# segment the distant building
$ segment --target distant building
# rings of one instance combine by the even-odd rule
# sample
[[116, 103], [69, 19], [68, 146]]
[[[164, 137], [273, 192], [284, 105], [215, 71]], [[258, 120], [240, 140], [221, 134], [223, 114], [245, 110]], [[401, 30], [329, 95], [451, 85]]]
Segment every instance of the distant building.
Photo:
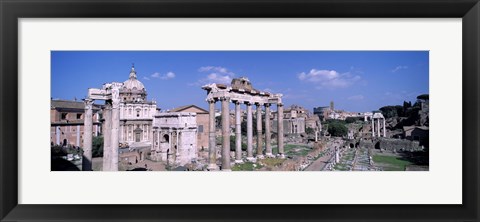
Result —
[[[81, 101], [57, 100], [51, 100], [50, 120], [51, 124], [50, 131], [51, 138], [50, 139], [52, 145], [83, 147], [84, 125], [84, 120], [85, 104]], [[93, 136], [98, 136], [101, 131], [101, 113], [100, 115], [101, 106], [95, 104], [93, 108]]]
[[[311, 128], [315, 131], [321, 131], [321, 125], [319, 117], [308, 112], [307, 110], [300, 106], [293, 105], [284, 110], [283, 125], [284, 123], [284, 132], [287, 134], [298, 134], [305, 133], [307, 128]], [[277, 121], [273, 121], [272, 128], [275, 133], [277, 126]], [[278, 119], [275, 112], [275, 119]]]
[[325, 106], [323, 107], [314, 107], [313, 110], [313, 114], [318, 116], [319, 117], [321, 121], [325, 121], [328, 117], [331, 111], [329, 106]]

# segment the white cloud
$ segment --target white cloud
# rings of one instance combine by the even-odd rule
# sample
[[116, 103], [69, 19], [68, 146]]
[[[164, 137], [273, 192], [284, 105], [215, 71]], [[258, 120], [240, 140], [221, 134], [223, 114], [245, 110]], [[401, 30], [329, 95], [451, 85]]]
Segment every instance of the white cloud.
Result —
[[298, 75], [299, 80], [316, 84], [316, 89], [329, 88], [345, 88], [350, 86], [361, 79], [361, 77], [357, 75], [353, 76], [348, 72], [342, 74], [334, 70], [321, 70], [313, 69], [307, 73], [303, 72]]
[[230, 84], [235, 75], [236, 74], [230, 71], [226, 68], [217, 66], [205, 66], [199, 68], [198, 71], [202, 73], [208, 73], [205, 78], [203, 78], [192, 84], [190, 85], [197, 85], [214, 83], [229, 84]]
[[365, 99], [364, 98], [364, 96], [362, 95], [353, 95], [355, 96], [351, 96], [346, 99], [351, 100], [357, 101]]
[[399, 71], [403, 69], [407, 69], [409, 67], [407, 66], [399, 66], [395, 67], [392, 71], [391, 69], [391, 72], [395, 72]]
[[166, 73], [167, 74], [161, 76], [160, 79], [168, 80], [169, 79], [175, 78], [176, 74], [175, 76], [175, 73], [171, 72], [170, 72]]
[[169, 72], [165, 74], [161, 74], [158, 72], [153, 73], [150, 77], [155, 78], [160, 78], [158, 79], [166, 80], [171, 79], [176, 77], [175, 73], [171, 72]]
[[160, 77], [160, 73], [156, 72], [152, 74], [151, 77], [154, 78], [159, 78]]
[[144, 80], [149, 80], [151, 79], [147, 77], [143, 77]]

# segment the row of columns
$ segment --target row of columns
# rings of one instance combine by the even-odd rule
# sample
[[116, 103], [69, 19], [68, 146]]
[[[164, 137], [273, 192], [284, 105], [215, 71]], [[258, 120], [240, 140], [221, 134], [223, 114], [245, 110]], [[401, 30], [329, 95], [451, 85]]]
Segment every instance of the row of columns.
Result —
[[[119, 119], [120, 117], [119, 100], [106, 100], [106, 102], [103, 117], [105, 121], [105, 126], [103, 131], [104, 141], [103, 171], [118, 171], [118, 156], [119, 134], [120, 123]], [[93, 112], [92, 109], [94, 100], [90, 99], [85, 99], [84, 136], [84, 142], [82, 164], [82, 171], [92, 171], [92, 145], [93, 127], [92, 116]]]
[[[265, 106], [265, 155], [268, 157], [274, 157], [271, 145], [270, 112], [270, 104], [268, 103], [263, 104], [257, 103], [256, 117], [257, 123], [257, 148], [256, 157], [253, 156], [253, 126], [252, 103], [246, 101], [247, 111], [247, 161], [253, 161], [257, 158], [264, 158], [263, 149], [262, 126], [262, 106]], [[221, 105], [222, 145], [222, 170], [226, 171], [230, 170], [230, 122], [229, 107], [230, 97], [220, 97]], [[215, 100], [209, 100], [209, 168], [211, 170], [219, 169], [216, 163], [216, 158], [215, 121]], [[236, 139], [235, 158], [235, 163], [242, 163], [241, 120], [241, 110], [239, 101], [235, 101], [235, 135]], [[278, 119], [278, 134], [277, 138], [278, 148], [278, 154], [280, 157], [284, 157], [283, 137], [283, 104], [277, 104]]]
[[[381, 129], [380, 124], [381, 126], [380, 121], [381, 118], [376, 118], [377, 121], [377, 125], [376, 130], [375, 127], [375, 120], [376, 119], [372, 118], [372, 137], [378, 136], [376, 137], [381, 137], [380, 129], [380, 127]], [[386, 119], [382, 118], [383, 121], [383, 137], [386, 137], [385, 120]], [[375, 133], [375, 129], [377, 132], [378, 133]]]

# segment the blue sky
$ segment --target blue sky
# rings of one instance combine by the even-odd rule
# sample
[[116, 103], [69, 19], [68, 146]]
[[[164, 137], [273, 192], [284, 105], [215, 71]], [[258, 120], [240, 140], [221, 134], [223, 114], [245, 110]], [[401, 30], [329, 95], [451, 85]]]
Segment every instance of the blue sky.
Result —
[[222, 83], [230, 83], [232, 78], [244, 76], [250, 79], [255, 89], [283, 94], [283, 101], [286, 106], [293, 104], [300, 105], [312, 111], [313, 107], [329, 105], [330, 101], [334, 101], [336, 109], [359, 112], [378, 110], [381, 106], [403, 104], [403, 100], [415, 102], [417, 95], [429, 93], [429, 51], [51, 51], [51, 97], [57, 99], [84, 99], [88, 88], [101, 88], [103, 83], [112, 82], [122, 82], [128, 79], [131, 66], [134, 62], [138, 78], [146, 86], [148, 100], [155, 99], [162, 110], [192, 104], [207, 108], [206, 93], [201, 86], [211, 82]]

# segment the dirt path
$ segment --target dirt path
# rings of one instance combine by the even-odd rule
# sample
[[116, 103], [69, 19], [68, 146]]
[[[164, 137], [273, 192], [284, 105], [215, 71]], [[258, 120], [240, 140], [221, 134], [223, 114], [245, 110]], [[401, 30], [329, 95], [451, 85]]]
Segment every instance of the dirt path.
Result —
[[331, 148], [324, 153], [326, 154], [316, 160], [305, 169], [304, 171], [320, 171], [328, 164], [330, 160], [333, 155], [333, 152], [331, 152]]

